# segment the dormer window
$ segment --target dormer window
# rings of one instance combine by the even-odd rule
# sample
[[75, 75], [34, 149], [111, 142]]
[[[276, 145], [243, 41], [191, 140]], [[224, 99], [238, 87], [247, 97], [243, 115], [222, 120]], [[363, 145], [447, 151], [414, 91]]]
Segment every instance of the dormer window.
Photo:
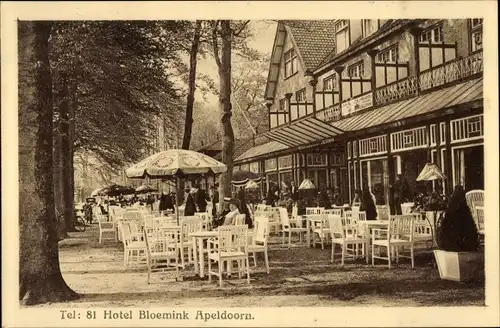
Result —
[[377, 31], [378, 29], [378, 25], [379, 23], [377, 19], [365, 19], [363, 20], [362, 21], [362, 34], [364, 38], [365, 38], [371, 35]]
[[471, 48], [472, 52], [479, 50], [483, 48], [483, 33], [482, 29], [483, 23], [483, 19], [471, 19]]
[[348, 68], [348, 76], [351, 78], [360, 78], [364, 76], [364, 64], [365, 63], [361, 62], [360, 63], [353, 65]]
[[348, 48], [349, 44], [349, 35], [348, 20], [340, 20], [335, 24], [336, 42], [335, 46], [336, 48], [336, 53], [339, 53], [343, 51]]
[[295, 49], [291, 49], [284, 54], [285, 62], [285, 78], [286, 78], [298, 72], [297, 63], [297, 56], [294, 50]]
[[377, 55], [377, 62], [381, 62], [394, 63], [398, 61], [398, 45], [396, 44], [385, 49], [380, 51]]
[[443, 32], [443, 26], [441, 23], [440, 25], [432, 27], [426, 30], [420, 35], [419, 40], [420, 43], [441, 43], [444, 41]]

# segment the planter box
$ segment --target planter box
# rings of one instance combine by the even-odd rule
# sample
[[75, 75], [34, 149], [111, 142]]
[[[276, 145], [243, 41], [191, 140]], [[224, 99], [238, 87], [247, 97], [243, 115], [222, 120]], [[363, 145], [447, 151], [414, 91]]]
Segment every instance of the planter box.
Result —
[[484, 275], [484, 252], [479, 251], [475, 252], [449, 252], [441, 250], [434, 250], [435, 257], [439, 271], [441, 279], [463, 282], [481, 279]]

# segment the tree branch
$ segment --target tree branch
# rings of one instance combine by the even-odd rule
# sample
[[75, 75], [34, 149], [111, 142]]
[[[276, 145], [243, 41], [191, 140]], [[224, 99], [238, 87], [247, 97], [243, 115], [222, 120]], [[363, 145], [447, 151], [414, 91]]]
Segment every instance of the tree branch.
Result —
[[214, 56], [216, 63], [219, 68], [221, 67], [221, 61], [219, 55], [218, 42], [217, 29], [219, 22], [220, 21], [216, 21], [212, 27], [212, 36], [213, 48]]

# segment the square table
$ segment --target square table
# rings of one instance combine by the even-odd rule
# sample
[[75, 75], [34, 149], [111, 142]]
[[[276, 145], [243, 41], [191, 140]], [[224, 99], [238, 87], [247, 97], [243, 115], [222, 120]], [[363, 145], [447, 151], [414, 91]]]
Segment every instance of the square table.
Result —
[[193, 232], [189, 234], [193, 241], [194, 264], [196, 273], [199, 273], [199, 275], [202, 279], [204, 276], [204, 241], [218, 236], [218, 231], [214, 230], [215, 231], [203, 231]]

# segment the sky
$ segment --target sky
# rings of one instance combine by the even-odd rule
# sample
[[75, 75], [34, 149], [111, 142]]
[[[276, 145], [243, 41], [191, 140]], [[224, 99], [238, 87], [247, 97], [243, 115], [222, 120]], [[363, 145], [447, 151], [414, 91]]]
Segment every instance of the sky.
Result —
[[[251, 47], [265, 54], [271, 53], [275, 35], [277, 23], [272, 21], [256, 21], [251, 21], [251, 25], [254, 30], [254, 38], [248, 43]], [[210, 55], [205, 59], [201, 59], [198, 64], [198, 72], [209, 75], [216, 83], [218, 86], [218, 78], [217, 67], [214, 60]], [[211, 94], [206, 96], [207, 102], [206, 107], [217, 109], [217, 97]], [[198, 91], [195, 98], [198, 100], [202, 99], [202, 94]]]

